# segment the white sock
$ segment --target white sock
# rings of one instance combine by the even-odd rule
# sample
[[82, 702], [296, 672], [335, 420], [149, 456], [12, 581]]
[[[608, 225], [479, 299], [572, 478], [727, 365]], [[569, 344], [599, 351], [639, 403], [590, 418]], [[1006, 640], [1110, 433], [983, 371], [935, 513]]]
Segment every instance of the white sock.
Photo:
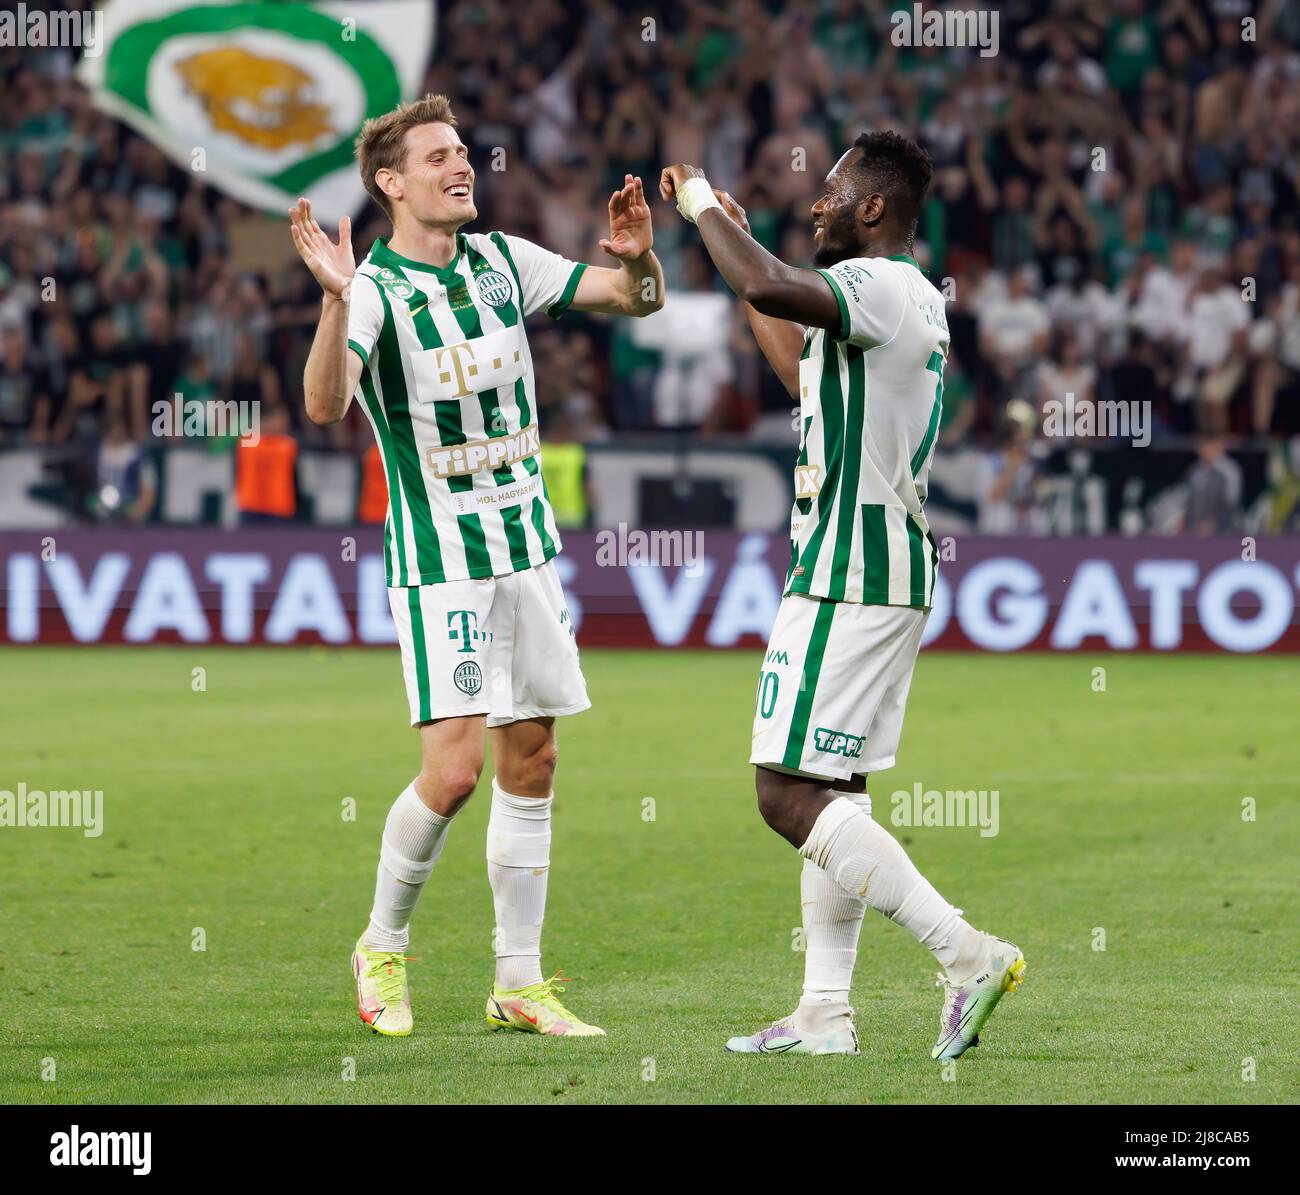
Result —
[[[858, 959], [858, 940], [868, 903], [855, 893], [843, 888], [810, 858], [805, 858], [799, 884], [803, 916], [803, 998], [794, 1019], [802, 1031], [826, 1032], [829, 1022], [849, 1014], [849, 987], [853, 980], [853, 965]], [[864, 793], [845, 793], [846, 799], [871, 818], [871, 797]]]
[[410, 918], [422, 890], [440, 855], [451, 820], [429, 809], [418, 796], [412, 783], [398, 797], [391, 808], [383, 831], [374, 902], [363, 941], [367, 948], [386, 951], [403, 951], [408, 947]]
[[920, 873], [897, 841], [881, 826], [843, 797], [831, 801], [819, 816], [799, 853], [818, 864], [840, 885], [912, 933], [922, 943], [953, 978], [963, 978], [982, 964], [988, 949], [988, 938], [961, 919], [960, 911], [947, 902]]
[[[849, 1015], [848, 999], [860, 932], [867, 904], [864, 899], [842, 887], [811, 859], [805, 858], [801, 879], [801, 902], [805, 941], [805, 975], [802, 999], [795, 1018], [797, 1027], [806, 1032], [826, 1032], [835, 1020]], [[846, 794], [847, 799], [869, 817], [871, 812], [870, 796], [863, 794]]]
[[552, 798], [521, 797], [504, 792], [494, 778], [487, 838], [488, 871], [496, 918], [495, 948], [497, 989], [515, 990], [541, 981], [540, 942], [545, 907], [550, 858]]

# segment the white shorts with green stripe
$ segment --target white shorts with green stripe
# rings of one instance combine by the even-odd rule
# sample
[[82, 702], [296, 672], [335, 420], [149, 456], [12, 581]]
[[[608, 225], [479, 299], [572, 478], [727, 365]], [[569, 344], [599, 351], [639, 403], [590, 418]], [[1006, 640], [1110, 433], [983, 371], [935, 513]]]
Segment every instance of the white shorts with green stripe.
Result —
[[900, 738], [906, 701], [928, 611], [920, 608], [837, 602], [791, 593], [782, 599], [766, 652], [758, 686], [750, 762], [776, 770], [825, 780], [844, 779], [893, 767]]
[[485, 714], [490, 727], [527, 719], [575, 714], [591, 707], [562, 586], [551, 560], [542, 565], [495, 578], [458, 580], [429, 585], [389, 588], [390, 605], [397, 628], [412, 725], [444, 718]]

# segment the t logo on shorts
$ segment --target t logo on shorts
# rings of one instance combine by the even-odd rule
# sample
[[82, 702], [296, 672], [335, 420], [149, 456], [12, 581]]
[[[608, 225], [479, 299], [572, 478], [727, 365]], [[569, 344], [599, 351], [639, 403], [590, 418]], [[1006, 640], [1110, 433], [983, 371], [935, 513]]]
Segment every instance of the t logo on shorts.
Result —
[[[459, 649], [458, 654], [472, 653], [476, 650], [473, 643], [486, 638], [486, 634], [480, 632], [477, 628], [477, 616], [474, 610], [457, 610], [448, 612], [447, 618], [449, 630], [448, 639], [454, 641], [460, 639], [464, 645]], [[459, 621], [459, 629], [454, 625]]]

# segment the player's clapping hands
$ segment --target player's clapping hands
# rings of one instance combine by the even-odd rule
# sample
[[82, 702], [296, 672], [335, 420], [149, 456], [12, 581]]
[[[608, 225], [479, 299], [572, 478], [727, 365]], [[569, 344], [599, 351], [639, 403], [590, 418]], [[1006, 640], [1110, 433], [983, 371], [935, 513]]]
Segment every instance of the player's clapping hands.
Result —
[[296, 206], [289, 209], [292, 240], [300, 255], [326, 293], [335, 297], [342, 297], [356, 272], [356, 265], [350, 238], [350, 217], [344, 216], [340, 219], [338, 244], [333, 243], [314, 219], [309, 199], [300, 198]]
[[623, 188], [612, 193], [609, 202], [610, 236], [606, 239], [601, 239], [599, 244], [607, 253], [623, 261], [639, 259], [652, 249], [653, 236], [650, 210], [645, 198], [641, 178], [626, 174]]

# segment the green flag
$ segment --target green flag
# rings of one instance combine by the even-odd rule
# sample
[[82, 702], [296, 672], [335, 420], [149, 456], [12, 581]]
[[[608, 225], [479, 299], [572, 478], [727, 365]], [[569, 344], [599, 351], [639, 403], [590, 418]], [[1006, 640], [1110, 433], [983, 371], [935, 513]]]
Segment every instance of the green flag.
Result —
[[435, 21], [434, 0], [344, 0], [324, 3], [167, 0], [109, 0], [103, 7], [103, 52], [82, 62], [79, 71], [97, 106], [127, 122], [186, 168], [216, 187], [252, 206], [281, 212], [302, 193], [309, 196], [322, 223], [353, 213], [366, 200], [351, 145], [363, 121], [417, 95], [433, 48]]

